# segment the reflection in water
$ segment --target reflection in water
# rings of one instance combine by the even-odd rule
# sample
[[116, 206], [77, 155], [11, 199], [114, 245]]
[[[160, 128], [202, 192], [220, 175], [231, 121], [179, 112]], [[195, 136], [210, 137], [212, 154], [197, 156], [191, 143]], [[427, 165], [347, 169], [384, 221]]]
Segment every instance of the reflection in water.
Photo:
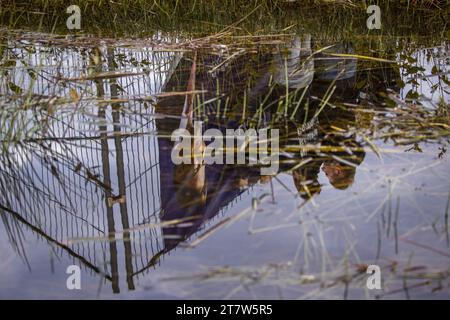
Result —
[[[111, 284], [113, 293], [119, 293], [123, 266], [127, 290], [134, 290], [138, 277], [157, 265], [165, 254], [209, 228], [216, 219], [223, 220], [227, 212], [257, 185], [270, 183], [279, 177], [260, 176], [260, 167], [224, 164], [174, 165], [170, 158], [174, 145], [169, 134], [181, 127], [192, 130], [192, 119], [201, 119], [205, 130], [213, 128], [225, 133], [228, 128], [279, 128], [281, 132], [280, 176], [288, 173], [305, 205], [326, 191], [319, 179], [321, 171], [336, 190], [347, 190], [356, 180], [358, 167], [366, 157], [363, 138], [351, 129], [361, 125], [354, 112], [340, 108], [337, 103], [355, 105], [363, 100], [368, 104], [377, 102], [380, 96], [399, 91], [398, 85], [401, 76], [398, 70], [388, 65], [370, 69], [363, 67], [360, 61], [350, 55], [356, 51], [351, 43], [342, 42], [314, 55], [311, 36], [293, 39], [290, 46], [241, 53], [234, 59], [225, 59], [215, 54], [200, 51], [193, 53], [160, 52], [151, 48], [69, 48], [61, 50], [40, 46], [11, 48], [8, 59], [15, 59], [16, 65], [5, 74], [0, 83], [1, 99], [16, 99], [15, 103], [31, 103], [38, 107], [50, 97], [71, 97], [71, 103], [65, 106], [53, 100], [54, 109], [37, 114], [23, 113], [30, 127], [36, 122], [48, 122], [48, 130], [13, 148], [12, 157], [1, 154], [0, 171], [1, 188], [0, 205], [4, 227], [17, 253], [27, 262], [27, 255], [22, 244], [21, 228], [25, 226], [47, 242], [58, 255], [69, 255], [73, 261], [98, 274]], [[21, 101], [20, 91], [31, 87], [31, 101]], [[205, 144], [193, 146], [193, 153], [202, 153]], [[172, 93], [182, 91], [192, 92], [182, 95]], [[32, 70], [40, 70], [37, 78]]]
[[[239, 67], [237, 71], [242, 70], [244, 61], [251, 61], [253, 69], [241, 74], [224, 69], [212, 75], [209, 66], [215, 57], [207, 54], [199, 56], [200, 68], [189, 58], [180, 61], [180, 78], [191, 68], [198, 68], [196, 76], [196, 85], [212, 95], [205, 98], [208, 102], [214, 100], [214, 94], [220, 90], [221, 96], [209, 105], [204, 130], [218, 129], [226, 136], [225, 129], [245, 129], [252, 124], [239, 121], [244, 108], [248, 108], [247, 112], [250, 117], [261, 110], [261, 103], [270, 108], [263, 111], [261, 126], [270, 125], [270, 117], [278, 111], [269, 107], [276, 105], [285, 91], [285, 84], [289, 83], [289, 91], [298, 93], [300, 89], [308, 88], [308, 96], [304, 98], [310, 109], [309, 115], [302, 111], [297, 113], [298, 119], [305, 120], [300, 128], [295, 122], [288, 123], [286, 128], [281, 127], [284, 144], [292, 143], [321, 145], [326, 148], [336, 147], [344, 151], [328, 153], [313, 151], [300, 154], [293, 153], [287, 154], [286, 165], [281, 158], [281, 171], [292, 171], [293, 180], [301, 196], [307, 200], [320, 191], [318, 176], [321, 167], [328, 177], [332, 185], [340, 189], [346, 189], [353, 181], [357, 166], [363, 161], [364, 151], [354, 135], [346, 136], [328, 134], [331, 126], [344, 124], [348, 125], [355, 122], [351, 113], [332, 111], [316, 112], [321, 108], [319, 99], [309, 101], [311, 96], [323, 96], [330, 84], [336, 86], [335, 90], [342, 90], [341, 99], [346, 102], [355, 102], [355, 92], [350, 91], [350, 83], [356, 80], [356, 59], [327, 59], [320, 55], [320, 68], [314, 69], [315, 60], [311, 58], [311, 37], [306, 37], [305, 43], [297, 39], [291, 43], [295, 49], [287, 52], [259, 54], [258, 56], [246, 56], [235, 62]], [[196, 217], [196, 222], [187, 226], [162, 228], [166, 244], [165, 248], [169, 250], [195, 233], [199, 227], [219, 213], [221, 208], [234, 200], [245, 190], [262, 181], [266, 182], [273, 177], [260, 176], [259, 168], [239, 165], [174, 165], [171, 160], [172, 142], [168, 139], [159, 138], [160, 170], [168, 181], [161, 184], [162, 221], [168, 221]], [[184, 98], [178, 96], [160, 100], [156, 108], [165, 114], [181, 115]], [[169, 134], [179, 128], [177, 120], [165, 119], [157, 122], [158, 133]], [[167, 91], [180, 91], [188, 81], [176, 79], [168, 82]], [[218, 115], [221, 106], [226, 100], [231, 101], [228, 116], [224, 119]], [[307, 160], [306, 164], [297, 169], [292, 170], [292, 159], [297, 163]], [[249, 105], [242, 105], [238, 99], [248, 93]], [[194, 154], [201, 153], [202, 146], [194, 147]], [[338, 45], [339, 50], [346, 50], [350, 45]], [[274, 86], [266, 82], [274, 78]], [[283, 80], [281, 73], [289, 76]], [[272, 122], [272, 125], [280, 126], [280, 123]], [[230, 84], [222, 87], [218, 83]]]

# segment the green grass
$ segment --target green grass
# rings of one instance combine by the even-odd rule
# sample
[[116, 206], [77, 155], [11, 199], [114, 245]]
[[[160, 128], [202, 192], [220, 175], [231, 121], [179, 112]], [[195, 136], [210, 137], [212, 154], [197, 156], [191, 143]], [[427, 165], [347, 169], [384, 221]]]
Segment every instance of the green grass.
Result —
[[[113, 2], [98, 0], [74, 0], [69, 3], [80, 5], [82, 13], [82, 31], [97, 34], [139, 35], [152, 33], [156, 30], [171, 31], [185, 31], [204, 34], [209, 34], [217, 32], [228, 26], [233, 25], [233, 29], [244, 34], [285, 30], [297, 31], [314, 30], [331, 33], [367, 33], [366, 22], [367, 17], [366, 6], [370, 4], [379, 4], [382, 8], [383, 32], [399, 34], [405, 32], [436, 33], [446, 29], [450, 0], [411, 0], [389, 1], [323, 0], [290, 1], [284, 0], [252, 0], [248, 1], [234, 0], [192, 0], [188, 1], [132, 0], [128, 1], [118, 0]], [[0, 24], [12, 28], [19, 28], [66, 33], [65, 23], [68, 16], [66, 12], [67, 1], [59, 0], [36, 0], [31, 2], [20, 0], [2, 0], [0, 4]]]

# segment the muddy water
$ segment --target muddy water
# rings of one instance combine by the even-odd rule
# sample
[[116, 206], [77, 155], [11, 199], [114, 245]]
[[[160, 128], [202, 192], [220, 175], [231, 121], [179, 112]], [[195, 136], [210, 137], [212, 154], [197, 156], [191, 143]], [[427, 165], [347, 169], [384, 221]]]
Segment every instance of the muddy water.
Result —
[[[241, 48], [214, 45], [207, 48], [170, 50], [144, 41], [124, 45], [96, 42], [75, 45], [39, 41], [42, 37], [29, 35], [2, 39], [0, 92], [2, 148], [0, 168], [0, 298], [255, 298], [449, 298], [449, 229], [450, 173], [447, 151], [449, 132], [448, 42], [427, 46], [391, 38], [374, 43], [367, 39], [324, 43], [307, 35]], [[180, 127], [189, 129], [198, 120], [202, 130], [279, 129], [278, 174], [263, 176], [259, 165], [241, 164], [173, 164], [171, 134]], [[367, 290], [365, 268], [373, 263], [381, 267], [382, 290]], [[66, 268], [72, 264], [81, 267], [81, 290], [68, 290]], [[174, 43], [176, 39], [157, 39]]]

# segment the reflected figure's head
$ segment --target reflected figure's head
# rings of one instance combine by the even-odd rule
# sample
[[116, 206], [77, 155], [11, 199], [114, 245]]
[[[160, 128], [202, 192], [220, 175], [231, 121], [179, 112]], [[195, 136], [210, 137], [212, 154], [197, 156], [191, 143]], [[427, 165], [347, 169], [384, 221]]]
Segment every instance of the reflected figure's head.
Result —
[[317, 194], [321, 193], [321, 186], [318, 180], [318, 176], [320, 169], [320, 164], [315, 164], [302, 168], [297, 169], [292, 172], [294, 183], [299, 194], [303, 199], [308, 200]]
[[361, 145], [355, 140], [355, 137], [351, 137], [349, 140], [343, 141], [334, 141], [337, 145], [344, 146], [347, 148], [354, 149], [350, 153], [342, 152], [335, 153], [334, 156], [329, 158], [322, 163], [322, 170], [327, 177], [330, 183], [334, 188], [342, 190], [348, 189], [354, 182], [356, 173], [356, 169], [363, 161], [365, 157], [365, 152]]
[[337, 162], [338, 161], [325, 161], [322, 167], [322, 170], [328, 178], [330, 183], [337, 189], [344, 190], [351, 186], [353, 184], [356, 171], [356, 167]]

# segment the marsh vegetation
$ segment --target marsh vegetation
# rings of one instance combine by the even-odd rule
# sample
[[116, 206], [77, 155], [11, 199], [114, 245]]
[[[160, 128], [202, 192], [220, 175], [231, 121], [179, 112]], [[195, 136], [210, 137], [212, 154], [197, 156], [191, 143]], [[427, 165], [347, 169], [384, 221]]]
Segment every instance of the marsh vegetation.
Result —
[[[367, 31], [365, 1], [219, 1], [152, 1], [80, 2], [83, 14], [83, 29], [77, 33], [65, 30], [65, 2], [43, 0], [28, 2], [5, 0], [0, 7], [0, 297], [103, 298], [116, 294], [139, 298], [304, 298], [449, 298], [450, 287], [449, 248], [450, 169], [447, 151], [450, 137], [448, 1], [387, 1], [383, 6], [383, 29]], [[171, 161], [171, 133], [186, 121], [202, 121], [205, 130], [277, 128], [280, 132], [279, 174], [262, 177], [259, 167], [246, 164], [176, 165]], [[83, 266], [81, 292], [65, 290], [66, 267], [71, 264]], [[382, 269], [383, 290], [366, 289], [367, 265], [378, 264]]]

